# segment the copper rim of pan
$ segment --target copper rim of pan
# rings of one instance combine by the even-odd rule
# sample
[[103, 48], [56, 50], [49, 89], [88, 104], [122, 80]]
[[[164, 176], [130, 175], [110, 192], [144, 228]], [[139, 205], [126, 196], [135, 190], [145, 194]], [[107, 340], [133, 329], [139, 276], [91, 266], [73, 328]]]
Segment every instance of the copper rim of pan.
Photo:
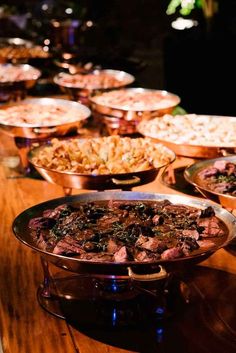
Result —
[[165, 145], [171, 149], [178, 155], [187, 157], [200, 158], [214, 158], [224, 156], [226, 156], [230, 154], [234, 154], [236, 151], [236, 146], [226, 146], [218, 145], [214, 146], [210, 145], [198, 145], [182, 143], [176, 143], [172, 141], [168, 140], [166, 140], [156, 137], [156, 135], [151, 133], [145, 133], [142, 128], [141, 124], [137, 124], [137, 131], [142, 135], [146, 137], [152, 138], [155, 141], [161, 143]]
[[0, 80], [0, 88], [3, 89], [1, 88], [12, 86], [10, 87], [18, 86], [21, 84], [25, 85], [25, 88], [31, 88], [34, 83], [38, 80], [42, 73], [39, 69], [34, 67], [34, 66], [27, 64], [16, 64], [16, 65], [9, 63], [2, 63], [4, 64], [0, 64], [0, 66], [9, 67], [17, 67], [22, 68], [22, 71], [32, 70], [33, 76], [32, 74], [32, 78], [24, 79], [16, 81], [7, 81], [1, 82]]
[[173, 104], [170, 104], [165, 107], [158, 108], [138, 109], [127, 108], [114, 106], [111, 104], [104, 104], [96, 102], [96, 97], [97, 97], [103, 94], [103, 92], [93, 93], [95, 94], [90, 95], [89, 99], [91, 106], [92, 110], [100, 114], [108, 117], [120, 119], [124, 119], [128, 121], [135, 120], [139, 121], [143, 119], [147, 120], [155, 117], [164, 115], [172, 112], [175, 107], [179, 104], [181, 100], [179, 96], [167, 91], [163, 90], [146, 89], [146, 88], [137, 87], [135, 88], [124, 88], [125, 91], [137, 93], [142, 92], [156, 92], [165, 98], [169, 97], [169, 98], [173, 99]]
[[[73, 75], [71, 74], [62, 72], [53, 77], [53, 81], [58, 85], [64, 88], [66, 88], [80, 91], [80, 90], [89, 92], [89, 94], [94, 91], [101, 91], [114, 89], [118, 89], [134, 82], [135, 78], [134, 76], [124, 71], [120, 70], [107, 69], [103, 69], [101, 70], [96, 70], [93, 72], [100, 72], [109, 74], [115, 78], [121, 76], [122, 78], [119, 86], [113, 87], [114, 86], [103, 88], [104, 87], [84, 88], [82, 84], [81, 86], [76, 86], [70, 83], [67, 83], [63, 84], [60, 80], [60, 78], [64, 76], [64, 75], [73, 77]], [[83, 75], [86, 77], [86, 74]]]
[[174, 161], [176, 157], [174, 152], [166, 147], [167, 154], [170, 158], [168, 162], [163, 162], [159, 167], [155, 168], [150, 168], [146, 170], [134, 172], [107, 174], [98, 174], [94, 175], [90, 173], [90, 174], [79, 173], [59, 171], [54, 170], [46, 167], [42, 167], [33, 162], [33, 157], [43, 149], [49, 145], [44, 145], [31, 149], [28, 154], [28, 160], [45, 179], [49, 182], [61, 185], [62, 187], [69, 188], [80, 188], [96, 190], [105, 190], [109, 188], [129, 188], [135, 186], [142, 185], [154, 181], [157, 176], [160, 169], [167, 166]]
[[74, 121], [67, 123], [59, 124], [55, 125], [42, 125], [38, 124], [33, 126], [29, 125], [22, 126], [18, 125], [11, 125], [5, 124], [0, 122], [0, 128], [6, 133], [12, 136], [18, 137], [22, 137], [32, 139], [38, 139], [50, 137], [55, 136], [59, 136], [66, 135], [70, 130], [77, 129], [82, 126], [89, 117], [91, 113], [90, 109], [84, 105], [80, 103], [67, 100], [63, 99], [47, 98], [28, 98], [16, 103], [5, 104], [1, 109], [4, 109], [8, 107], [20, 105], [25, 104], [39, 104], [43, 106], [49, 105], [62, 106], [70, 108], [74, 108], [78, 110], [78, 113], [84, 112], [84, 117]]
[[[180, 195], [175, 195], [140, 192], [120, 191], [107, 191], [105, 192], [93, 192], [59, 198], [47, 201], [36, 205], [26, 210], [17, 216], [12, 225], [15, 236], [24, 244], [28, 246], [37, 252], [46, 260], [53, 263], [57, 266], [77, 273], [84, 273], [92, 275], [101, 274], [111, 276], [115, 275], [118, 276], [126, 275], [130, 268], [134, 272], [137, 270], [143, 270], [148, 275], [154, 271], [158, 271], [161, 265], [169, 271], [174, 271], [178, 269], [178, 265], [183, 266], [186, 270], [186, 266], [198, 263], [204, 260], [217, 250], [229, 244], [236, 237], [236, 218], [229, 212], [220, 206], [215, 204], [210, 201], [196, 198], [192, 198]], [[69, 257], [50, 253], [36, 247], [30, 234], [28, 224], [30, 219], [42, 215], [42, 212], [47, 209], [52, 209], [62, 204], [67, 203], [72, 204], [82, 202], [91, 202], [101, 200], [134, 200], [145, 201], [149, 200], [154, 201], [167, 199], [175, 204], [182, 204], [199, 208], [201, 209], [210, 206], [214, 208], [216, 214], [224, 223], [228, 229], [227, 239], [220, 245], [206, 250], [194, 255], [170, 260], [159, 260], [148, 262], [141, 262], [129, 261], [123, 263], [107, 262], [102, 262], [80, 259], [73, 257]]]

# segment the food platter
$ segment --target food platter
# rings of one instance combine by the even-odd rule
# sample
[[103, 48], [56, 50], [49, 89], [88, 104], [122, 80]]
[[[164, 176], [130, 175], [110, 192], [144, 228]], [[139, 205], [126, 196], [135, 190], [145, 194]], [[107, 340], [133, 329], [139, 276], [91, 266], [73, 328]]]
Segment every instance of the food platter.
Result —
[[[34, 250], [46, 260], [61, 268], [77, 273], [91, 275], [101, 274], [115, 276], [127, 275], [130, 269], [134, 272], [141, 271], [146, 274], [160, 271], [159, 265], [162, 265], [168, 271], [177, 271], [183, 265], [186, 271], [186, 266], [198, 263], [204, 260], [217, 250], [227, 245], [235, 238], [236, 230], [236, 224], [235, 217], [229, 212], [223, 208], [207, 200], [192, 198], [178, 195], [174, 195], [151, 193], [106, 191], [108, 192], [91, 193], [69, 196], [48, 201], [34, 206], [26, 210], [17, 216], [13, 223], [13, 230], [15, 235], [24, 245], [28, 246]], [[179, 204], [200, 209], [204, 209], [210, 206], [214, 209], [215, 214], [224, 224], [228, 229], [226, 238], [217, 246], [203, 250], [197, 254], [178, 258], [164, 259], [146, 262], [143, 261], [107, 262], [79, 259], [75, 257], [60, 255], [43, 250], [36, 246], [28, 227], [29, 223], [32, 218], [42, 216], [43, 212], [50, 209], [51, 210], [63, 204], [78, 205], [82, 203], [99, 201], [110, 200], [129, 201], [133, 200], [138, 201], [150, 200], [159, 201], [168, 200], [174, 204]]]
[[36, 45], [31, 41], [26, 39], [15, 37], [11, 38], [0, 38], [0, 62], [12, 62], [16, 63], [17, 62], [21, 62], [29, 59], [42, 58], [46, 58], [49, 56], [48, 52], [44, 51], [42, 47], [38, 45]]
[[[128, 172], [117, 167], [121, 164], [121, 156], [117, 156], [118, 160], [112, 159], [112, 163], [114, 167], [111, 172], [88, 171], [84, 170], [79, 172], [62, 170], [49, 167], [40, 164], [39, 161], [42, 155], [43, 160], [48, 157], [48, 148], [50, 145], [44, 145], [34, 148], [29, 151], [28, 158], [29, 161], [34, 167], [48, 182], [60, 185], [65, 188], [91, 189], [96, 190], [123, 189], [129, 189], [134, 186], [138, 186], [144, 184], [154, 181], [157, 176], [160, 169], [161, 168], [171, 163], [175, 160], [175, 154], [169, 149], [162, 145], [150, 143], [152, 145], [146, 145], [150, 148], [156, 148], [156, 160], [158, 149], [160, 152], [160, 160], [156, 166], [150, 164], [150, 166], [141, 169], [139, 164], [136, 169], [129, 170]], [[98, 158], [100, 151], [103, 155], [105, 150], [111, 152], [111, 146], [117, 143], [115, 155], [117, 153], [119, 146], [124, 146], [119, 143], [122, 140], [118, 137], [108, 137], [85, 140], [81, 139], [74, 139], [65, 141], [61, 140], [60, 142], [60, 148], [67, 150], [69, 147], [70, 153], [74, 149], [76, 156], [79, 150], [89, 151], [94, 147], [90, 144], [96, 143], [98, 155], [94, 155], [94, 158]], [[139, 140], [135, 139], [125, 138], [133, 146], [136, 142], [136, 147], [140, 149]], [[82, 155], [82, 160], [88, 160], [88, 156]], [[102, 160], [98, 159], [99, 168], [101, 168]], [[57, 166], [61, 164], [60, 155], [57, 162]], [[58, 150], [57, 142], [56, 142], [54, 151]], [[56, 155], [52, 154], [53, 158], [56, 162]], [[45, 151], [46, 151], [46, 157], [43, 156]], [[129, 157], [126, 150], [126, 156]], [[93, 158], [93, 157], [90, 152], [90, 157]], [[74, 157], [71, 155], [70, 160]], [[118, 139], [118, 142], [113, 139]], [[141, 151], [144, 153], [145, 149]], [[124, 153], [122, 152], [124, 158]], [[109, 159], [107, 161], [109, 164]]]
[[137, 132], [137, 126], [140, 121], [147, 120], [166, 114], [170, 114], [173, 110], [180, 102], [180, 97], [164, 90], [159, 90], [140, 88], [125, 88], [118, 91], [102, 92], [96, 93], [90, 96], [91, 108], [95, 116], [106, 124], [111, 133], [129, 134]]
[[235, 153], [236, 147], [236, 140], [235, 136], [236, 126], [236, 118], [234, 117], [188, 114], [184, 115], [175, 115], [177, 116], [166, 115], [160, 118], [149, 121], [142, 121], [137, 128], [140, 133], [144, 136], [150, 137], [157, 141], [162, 143], [169, 147], [178, 155], [196, 158], [214, 158]]
[[[30, 98], [17, 102], [5, 105], [0, 108], [0, 128], [2, 130], [9, 135], [16, 137], [21, 137], [31, 139], [39, 139], [57, 136], [64, 136], [70, 132], [75, 131], [83, 125], [91, 114], [89, 108], [79, 103], [63, 99], [49, 98]], [[15, 119], [15, 123], [13, 119], [9, 120], [10, 111]], [[25, 118], [20, 116], [25, 113]], [[1, 117], [6, 115], [5, 120]], [[29, 123], [26, 122], [28, 117]]]
[[122, 87], [126, 86], [130, 84], [135, 80], [134, 76], [130, 74], [120, 70], [106, 69], [101, 70], [95, 70], [91, 72], [85, 73], [78, 73], [73, 75], [68, 73], [61, 72], [54, 77], [54, 83], [60, 87], [63, 92], [68, 94], [72, 99], [81, 101], [82, 103], [89, 104], [89, 96], [95, 92], [102, 91], [106, 91], [112, 89], [118, 89]]
[[41, 71], [33, 66], [26, 64], [22, 64], [14, 65], [10, 63], [0, 64], [0, 101], [5, 102], [12, 101], [16, 101], [19, 99], [24, 99], [26, 96], [29, 89], [33, 88], [37, 81], [41, 75]]
[[205, 169], [213, 167], [214, 163], [223, 161], [232, 163], [236, 164], [236, 155], [231, 155], [233, 156], [222, 157], [200, 161], [193, 164], [187, 167], [184, 172], [184, 176], [187, 181], [191, 184], [205, 197], [220, 204], [224, 207], [231, 209], [236, 209], [236, 196], [235, 196], [221, 192], [219, 192], [212, 190], [208, 187], [206, 185], [199, 177], [199, 173]]

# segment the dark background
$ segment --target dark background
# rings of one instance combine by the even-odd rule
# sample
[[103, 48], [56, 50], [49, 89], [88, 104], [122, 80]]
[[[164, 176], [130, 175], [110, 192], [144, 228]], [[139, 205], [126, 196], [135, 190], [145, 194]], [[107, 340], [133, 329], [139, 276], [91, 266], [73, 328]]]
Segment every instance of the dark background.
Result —
[[[159, 89], [165, 89], [177, 94], [182, 98], [181, 106], [189, 112], [205, 114], [226, 115], [236, 115], [234, 84], [236, 77], [236, 57], [234, 48], [236, 43], [236, 0], [218, 0], [218, 12], [214, 17], [208, 29], [201, 10], [195, 10], [188, 16], [198, 20], [199, 26], [181, 31], [171, 29], [171, 22], [180, 14], [165, 15], [169, 0], [105, 0], [61, 1], [57, 0], [33, 1], [25, 1], [21, 5], [17, 0], [6, 3], [0, 2], [0, 7], [5, 7], [5, 15], [0, 15], [0, 36], [29, 38], [40, 44], [48, 37], [51, 41], [51, 49], [59, 53], [65, 51], [70, 51], [76, 54], [78, 58], [91, 59], [105, 67], [125, 69], [136, 76], [136, 86]], [[71, 39], [73, 45], [68, 45], [65, 39], [60, 48], [55, 39], [55, 30], [50, 23], [52, 19], [64, 20], [78, 19], [80, 22]], [[27, 24], [21, 28], [12, 21], [12, 16], [23, 16], [28, 13]], [[73, 14], [67, 15], [64, 10], [70, 6], [73, 10]], [[49, 8], [45, 11], [42, 7], [46, 2]], [[87, 26], [88, 21], [92, 21], [92, 27]]]

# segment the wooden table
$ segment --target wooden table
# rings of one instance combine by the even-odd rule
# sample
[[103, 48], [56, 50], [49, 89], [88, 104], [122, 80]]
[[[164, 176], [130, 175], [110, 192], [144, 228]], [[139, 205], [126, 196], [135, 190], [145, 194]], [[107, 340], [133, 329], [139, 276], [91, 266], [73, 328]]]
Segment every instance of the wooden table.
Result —
[[[236, 251], [234, 246], [219, 250], [208, 259], [190, 271], [188, 278], [193, 295], [193, 303], [186, 304], [181, 311], [176, 313], [164, 322], [163, 326], [158, 326], [149, 330], [144, 327], [137, 330], [126, 328], [121, 332], [112, 331], [100, 333], [96, 330], [96, 322], [92, 330], [84, 331], [64, 320], [55, 317], [41, 308], [36, 297], [36, 291], [43, 278], [39, 255], [21, 243], [15, 238], [11, 229], [12, 221], [22, 211], [35, 204], [58, 197], [63, 196], [62, 187], [50, 184], [45, 181], [14, 176], [13, 170], [9, 167], [16, 162], [14, 157], [17, 153], [12, 138], [0, 133], [0, 182], [1, 188], [0, 211], [0, 331], [4, 353], [100, 353], [163, 352], [170, 353], [174, 352], [197, 353], [230, 353], [236, 351], [236, 262], [235, 257]], [[177, 191], [162, 185], [158, 178], [155, 182], [133, 189], [139, 191], [146, 191], [166, 193], [173, 193]], [[184, 158], [176, 160], [175, 165], [185, 165], [193, 161]], [[81, 192], [73, 189], [73, 194]]]

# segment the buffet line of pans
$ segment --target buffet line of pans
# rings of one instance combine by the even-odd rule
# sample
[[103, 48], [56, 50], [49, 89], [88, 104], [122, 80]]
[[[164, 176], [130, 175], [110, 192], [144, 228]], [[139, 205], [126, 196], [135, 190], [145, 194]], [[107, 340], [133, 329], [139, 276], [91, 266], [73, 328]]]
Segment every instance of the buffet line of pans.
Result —
[[[206, 197], [216, 201], [226, 208], [235, 209], [235, 195], [228, 190], [234, 190], [234, 177], [234, 168], [235, 156], [225, 156], [235, 152], [236, 121], [234, 117], [207, 116], [191, 114], [172, 116], [175, 107], [179, 105], [181, 99], [177, 95], [163, 90], [155, 90], [137, 87], [127, 87], [136, 80], [131, 74], [117, 70], [96, 70], [81, 74], [61, 73], [54, 77], [54, 81], [70, 99], [43, 98], [37, 99], [32, 98], [4, 104], [0, 109], [0, 127], [3, 132], [15, 138], [19, 137], [28, 140], [37, 141], [39, 146], [30, 148], [27, 157], [29, 163], [50, 183], [56, 183], [65, 188], [71, 188], [98, 190], [121, 189], [125, 190], [154, 181], [162, 168], [171, 165], [177, 156], [196, 158], [200, 160], [185, 169], [184, 176], [188, 182], [192, 184]], [[143, 266], [146, 273], [160, 270], [160, 264], [172, 271], [176, 264], [197, 263], [208, 257], [216, 250], [230, 243], [235, 237], [235, 217], [224, 208], [207, 200], [171, 195], [160, 195], [156, 193], [139, 193], [128, 191], [114, 192], [106, 191], [65, 197], [37, 205], [18, 216], [13, 225], [14, 232], [18, 239], [38, 252], [47, 260], [65, 269], [79, 273], [122, 275], [131, 269], [136, 270]], [[224, 223], [228, 230], [226, 238], [218, 245], [203, 250], [194, 255], [160, 260], [131, 262], [127, 261], [110, 263], [80, 259], [75, 256], [53, 254], [36, 246], [30, 235], [29, 224], [31, 217], [40, 217], [45, 210], [57, 207], [66, 203], [77, 204], [112, 199], [125, 202], [129, 201], [160, 200], [166, 199], [175, 203], [202, 209], [212, 207], [217, 217]], [[110, 140], [111, 136], [100, 137], [91, 142], [96, 146], [107, 140], [113, 148], [112, 153], [116, 155], [116, 143], [120, 144], [125, 140], [127, 145], [133, 147], [120, 152], [113, 161], [113, 166], [124, 162], [124, 167], [116, 172], [111, 169], [99, 171], [93, 154], [98, 151], [91, 145], [87, 155], [82, 156], [81, 169], [74, 168], [79, 150], [71, 152], [71, 146], [82, 143], [76, 132], [87, 123], [92, 115], [97, 125], [104, 124], [108, 127], [108, 133], [115, 138]], [[0, 90], [23, 83], [25, 90], [27, 81], [36, 83], [41, 73], [26, 65], [2, 64], [3, 76]], [[133, 133], [141, 135], [137, 138], [148, 142], [145, 148], [147, 153], [140, 162], [134, 151], [139, 148], [132, 145]], [[217, 192], [209, 188], [206, 179], [208, 175], [225, 183], [225, 192]], [[99, 155], [105, 166], [110, 156], [102, 145]], [[134, 158], [138, 159], [137, 169], [126, 169]], [[52, 166], [55, 158], [64, 161], [59, 169]], [[21, 72], [32, 70], [32, 76], [25, 79]], [[6, 72], [8, 67], [14, 80], [6, 80]], [[159, 157], [157, 162], [153, 156], [152, 151], [158, 151]], [[52, 154], [50, 148], [54, 148], [56, 155]], [[66, 167], [69, 158], [70, 169]], [[67, 137], [74, 132], [75, 136]]]

